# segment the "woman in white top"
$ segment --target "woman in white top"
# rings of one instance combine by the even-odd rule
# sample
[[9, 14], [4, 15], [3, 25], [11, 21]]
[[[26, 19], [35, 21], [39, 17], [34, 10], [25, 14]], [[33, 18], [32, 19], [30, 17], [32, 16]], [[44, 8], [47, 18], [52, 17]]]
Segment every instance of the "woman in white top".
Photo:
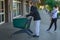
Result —
[[54, 22], [55, 27], [54, 31], [56, 31], [57, 27], [57, 18], [58, 10], [57, 6], [54, 6], [52, 11], [51, 14], [51, 19], [52, 17], [51, 21], [50, 26], [47, 31], [49, 31], [51, 28]]

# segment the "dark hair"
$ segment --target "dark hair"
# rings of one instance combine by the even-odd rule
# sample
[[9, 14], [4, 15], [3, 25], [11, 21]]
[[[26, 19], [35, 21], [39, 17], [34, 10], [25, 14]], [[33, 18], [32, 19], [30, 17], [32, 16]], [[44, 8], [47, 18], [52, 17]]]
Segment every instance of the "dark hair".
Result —
[[57, 8], [57, 5], [53, 6], [56, 8]]

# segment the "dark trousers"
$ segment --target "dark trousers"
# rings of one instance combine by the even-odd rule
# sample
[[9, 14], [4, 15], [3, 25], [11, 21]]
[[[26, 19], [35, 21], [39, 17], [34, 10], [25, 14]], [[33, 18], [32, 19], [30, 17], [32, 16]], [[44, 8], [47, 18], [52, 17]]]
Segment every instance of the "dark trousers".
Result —
[[57, 18], [52, 19], [54, 18], [52, 18], [49, 29], [48, 29], [49, 31], [54, 23], [55, 27], [54, 32], [57, 28]]

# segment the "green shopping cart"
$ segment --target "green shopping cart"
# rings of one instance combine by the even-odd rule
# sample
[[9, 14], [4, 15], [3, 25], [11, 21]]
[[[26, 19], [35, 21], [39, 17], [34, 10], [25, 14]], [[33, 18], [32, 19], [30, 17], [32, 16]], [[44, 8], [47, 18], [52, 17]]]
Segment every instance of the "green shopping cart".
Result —
[[30, 29], [30, 26], [32, 18], [28, 19], [29, 18], [15, 18], [17, 19], [13, 19], [13, 26], [16, 28], [22, 29], [21, 30], [14, 32], [13, 35], [20, 33], [28, 33], [26, 34], [31, 35], [33, 33]]

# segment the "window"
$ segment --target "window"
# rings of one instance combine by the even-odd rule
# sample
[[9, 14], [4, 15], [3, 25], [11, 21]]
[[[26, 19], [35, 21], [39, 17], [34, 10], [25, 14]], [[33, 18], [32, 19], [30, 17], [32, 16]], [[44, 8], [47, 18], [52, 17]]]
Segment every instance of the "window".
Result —
[[0, 12], [3, 12], [4, 10], [3, 5], [3, 1], [0, 1]]
[[3, 16], [5, 16], [4, 11], [4, 0], [0, 0], [0, 24], [5, 21], [4, 19], [6, 18]]
[[16, 0], [13, 0], [13, 15], [12, 13], [13, 17], [13, 18], [18, 17], [16, 16], [22, 15], [22, 8], [21, 10], [22, 5], [21, 1], [17, 0], [19, 1]]
[[14, 12], [13, 17], [16, 17], [16, 10], [13, 10], [13, 14]]
[[4, 14], [2, 14], [2, 21], [4, 21]]
[[26, 1], [26, 10], [29, 14], [29, 3], [30, 2]]

